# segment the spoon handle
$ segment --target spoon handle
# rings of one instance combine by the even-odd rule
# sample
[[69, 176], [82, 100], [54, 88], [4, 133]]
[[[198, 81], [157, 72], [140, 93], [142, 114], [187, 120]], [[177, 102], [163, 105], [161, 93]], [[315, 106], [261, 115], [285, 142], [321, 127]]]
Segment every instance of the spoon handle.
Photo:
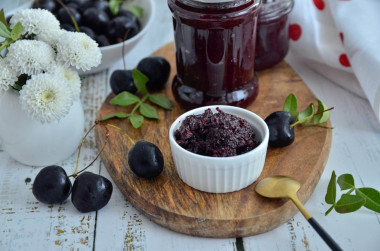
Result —
[[321, 237], [326, 243], [333, 251], [342, 251], [342, 249], [322, 227], [313, 217], [312, 217], [308, 219], [308, 220], [311, 225]]

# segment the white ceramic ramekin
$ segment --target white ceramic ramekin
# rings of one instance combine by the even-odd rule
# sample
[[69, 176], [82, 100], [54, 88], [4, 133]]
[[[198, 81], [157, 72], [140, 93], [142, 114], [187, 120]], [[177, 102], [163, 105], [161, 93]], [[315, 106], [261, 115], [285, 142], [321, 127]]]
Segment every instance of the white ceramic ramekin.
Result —
[[[176, 169], [181, 179], [190, 186], [201, 191], [213, 193], [224, 193], [236, 191], [245, 188], [254, 182], [260, 175], [263, 169], [265, 161], [268, 144], [269, 134], [268, 128], [264, 120], [254, 113], [244, 109], [231, 106], [217, 105], [215, 106], [207, 106], [198, 108], [187, 112], [183, 114], [174, 121], [170, 128], [169, 135], [170, 144], [173, 158]], [[246, 120], [252, 125], [256, 134], [256, 140], [261, 143], [254, 149], [246, 153], [237, 156], [229, 157], [209, 157], [193, 153], [181, 147], [175, 140], [174, 133], [180, 126], [182, 122], [187, 116], [195, 114], [202, 114], [206, 109], [210, 108], [215, 114], [217, 106], [226, 113], [229, 113]]]

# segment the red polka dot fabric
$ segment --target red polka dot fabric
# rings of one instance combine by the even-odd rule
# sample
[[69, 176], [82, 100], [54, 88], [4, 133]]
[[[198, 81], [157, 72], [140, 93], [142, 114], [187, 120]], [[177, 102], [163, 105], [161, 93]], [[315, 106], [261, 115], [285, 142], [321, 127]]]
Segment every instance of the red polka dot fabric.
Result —
[[297, 59], [309, 66], [322, 75], [351, 92], [368, 99], [380, 121], [380, 82], [379, 78], [380, 66], [380, 1], [364, 1], [342, 0], [294, 0], [295, 5], [292, 11], [289, 15], [289, 52]]
[[317, 9], [322, 11], [323, 9], [324, 11], [325, 5], [325, 4], [323, 0], [313, 0], [314, 4]]

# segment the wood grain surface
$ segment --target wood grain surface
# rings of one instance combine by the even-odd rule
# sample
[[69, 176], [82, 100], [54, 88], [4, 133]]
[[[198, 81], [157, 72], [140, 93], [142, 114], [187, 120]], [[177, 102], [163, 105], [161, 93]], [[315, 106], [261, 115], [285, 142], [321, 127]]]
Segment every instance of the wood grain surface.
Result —
[[[255, 183], [240, 191], [224, 194], [213, 194], [198, 191], [183, 183], [176, 172], [171, 153], [168, 135], [170, 125], [178, 116], [184, 112], [174, 101], [170, 87], [171, 81], [176, 72], [175, 63], [174, 45], [170, 43], [153, 54], [163, 56], [170, 62], [172, 69], [168, 85], [164, 92], [175, 103], [172, 111], [159, 110], [160, 120], [145, 120], [141, 128], [137, 130], [132, 127], [127, 119], [111, 119], [108, 123], [121, 127], [123, 131], [111, 130], [110, 141], [106, 146], [101, 156], [110, 175], [126, 199], [138, 210], [151, 220], [163, 226], [175, 231], [191, 235], [209, 237], [237, 237], [250, 236], [271, 230], [284, 223], [297, 213], [296, 207], [289, 201], [285, 199], [267, 199], [260, 196], [254, 191]], [[331, 130], [315, 127], [296, 127], [295, 132], [296, 136], [293, 144], [287, 147], [275, 149], [269, 148], [264, 169], [258, 181], [265, 177], [273, 175], [288, 175], [298, 180], [302, 185], [298, 193], [300, 199], [303, 203], [309, 198], [320, 178], [329, 154], [331, 143]], [[259, 93], [257, 98], [247, 109], [252, 111], [264, 118], [272, 112], [280, 110], [287, 95], [292, 92], [297, 96], [300, 109], [306, 108], [311, 102], [316, 103], [315, 97], [295, 72], [284, 61], [274, 68], [258, 73], [259, 83]], [[149, 141], [159, 146], [164, 156], [165, 164], [164, 171], [155, 179], [143, 179], [136, 176], [129, 168], [127, 156], [129, 149], [133, 146], [125, 135], [127, 132], [135, 141], [144, 140]], [[130, 108], [111, 106], [108, 101], [115, 95], [110, 94], [103, 104], [98, 113], [97, 118], [119, 111], [129, 112]], [[105, 128], [97, 127], [95, 131], [95, 135], [98, 148], [103, 145], [105, 138]]]

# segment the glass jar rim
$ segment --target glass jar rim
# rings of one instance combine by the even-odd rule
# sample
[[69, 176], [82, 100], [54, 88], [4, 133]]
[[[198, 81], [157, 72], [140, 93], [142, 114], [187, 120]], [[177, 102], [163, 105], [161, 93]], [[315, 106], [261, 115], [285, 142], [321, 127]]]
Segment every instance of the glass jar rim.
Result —
[[294, 6], [294, 0], [270, 0], [268, 1], [264, 0], [262, 1], [261, 10], [259, 16], [259, 21], [269, 21], [281, 17], [290, 13]]

